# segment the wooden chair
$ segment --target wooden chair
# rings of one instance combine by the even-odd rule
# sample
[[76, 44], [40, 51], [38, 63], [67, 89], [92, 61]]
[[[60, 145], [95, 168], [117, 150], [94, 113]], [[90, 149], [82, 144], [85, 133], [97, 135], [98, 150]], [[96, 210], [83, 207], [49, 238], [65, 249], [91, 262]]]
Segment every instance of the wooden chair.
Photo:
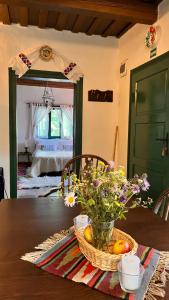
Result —
[[163, 217], [165, 221], [168, 221], [169, 213], [169, 188], [167, 189], [163, 192], [162, 192], [157, 200], [157, 201], [154, 206], [153, 209], [154, 213], [159, 215], [162, 219]]
[[90, 154], [81, 154], [83, 155], [76, 156], [67, 162], [62, 172], [61, 181], [61, 187], [63, 196], [67, 192], [69, 191], [71, 183], [71, 176], [72, 172], [77, 174], [77, 175], [80, 180], [82, 173], [82, 171], [85, 170], [90, 170], [91, 167], [96, 167], [97, 169], [99, 161], [104, 163], [106, 167], [107, 164], [108, 166], [108, 162], [104, 159], [96, 155]]

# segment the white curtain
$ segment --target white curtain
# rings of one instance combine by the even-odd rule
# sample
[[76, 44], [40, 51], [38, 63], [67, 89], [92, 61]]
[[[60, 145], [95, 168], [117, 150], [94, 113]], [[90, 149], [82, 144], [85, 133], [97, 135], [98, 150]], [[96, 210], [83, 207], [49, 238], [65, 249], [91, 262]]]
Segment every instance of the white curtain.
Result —
[[73, 108], [72, 106], [62, 105], [60, 106], [62, 113], [62, 129], [63, 127], [62, 133], [62, 137], [64, 138], [68, 138], [72, 139], [73, 137]]
[[63, 138], [63, 128], [62, 124], [63, 126], [62, 122], [63, 123], [61, 109], [56, 108], [55, 111], [59, 120], [59, 121], [61, 125], [61, 138]]
[[52, 108], [49, 106], [43, 106], [35, 105], [32, 103], [30, 104], [29, 115], [29, 120], [30, 120], [27, 137], [26, 140], [28, 140], [28, 146], [31, 147], [34, 143], [38, 135], [38, 124], [43, 120], [41, 119], [47, 120], [45, 125], [43, 129], [44, 133], [43, 139], [44, 138], [48, 138], [48, 125], [49, 127], [48, 119], [48, 115], [50, 111]]

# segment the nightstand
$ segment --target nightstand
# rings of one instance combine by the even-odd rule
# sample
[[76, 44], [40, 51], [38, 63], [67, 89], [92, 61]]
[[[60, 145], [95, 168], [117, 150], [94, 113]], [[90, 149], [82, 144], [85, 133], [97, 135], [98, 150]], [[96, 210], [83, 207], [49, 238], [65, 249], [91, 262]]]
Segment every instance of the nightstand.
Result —
[[32, 153], [28, 151], [23, 151], [25, 152], [18, 152], [18, 162], [25, 162], [25, 157], [27, 162], [31, 162]]

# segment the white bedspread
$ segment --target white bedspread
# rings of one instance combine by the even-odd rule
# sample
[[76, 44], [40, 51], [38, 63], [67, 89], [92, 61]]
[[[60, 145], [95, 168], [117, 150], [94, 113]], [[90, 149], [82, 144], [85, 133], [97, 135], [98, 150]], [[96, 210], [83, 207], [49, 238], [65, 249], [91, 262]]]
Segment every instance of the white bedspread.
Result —
[[29, 176], [36, 177], [40, 175], [41, 173], [45, 173], [58, 171], [62, 171], [65, 165], [73, 156], [73, 152], [71, 151], [48, 151], [36, 150], [33, 154], [33, 160], [32, 165], [29, 170], [28, 174]]
[[31, 189], [35, 188], [52, 187], [59, 187], [61, 184], [61, 176], [45, 176], [43, 177], [32, 177], [34, 178], [26, 177], [20, 177], [18, 181], [18, 189]]

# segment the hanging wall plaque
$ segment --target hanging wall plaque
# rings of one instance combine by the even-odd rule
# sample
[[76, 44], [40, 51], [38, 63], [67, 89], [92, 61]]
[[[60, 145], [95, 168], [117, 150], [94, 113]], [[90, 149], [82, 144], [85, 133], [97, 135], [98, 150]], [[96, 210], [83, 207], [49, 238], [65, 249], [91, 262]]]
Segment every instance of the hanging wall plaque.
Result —
[[88, 92], [88, 101], [101, 102], [113, 102], [113, 91], [109, 90], [105, 91], [95, 90], [91, 90], [89, 91]]

